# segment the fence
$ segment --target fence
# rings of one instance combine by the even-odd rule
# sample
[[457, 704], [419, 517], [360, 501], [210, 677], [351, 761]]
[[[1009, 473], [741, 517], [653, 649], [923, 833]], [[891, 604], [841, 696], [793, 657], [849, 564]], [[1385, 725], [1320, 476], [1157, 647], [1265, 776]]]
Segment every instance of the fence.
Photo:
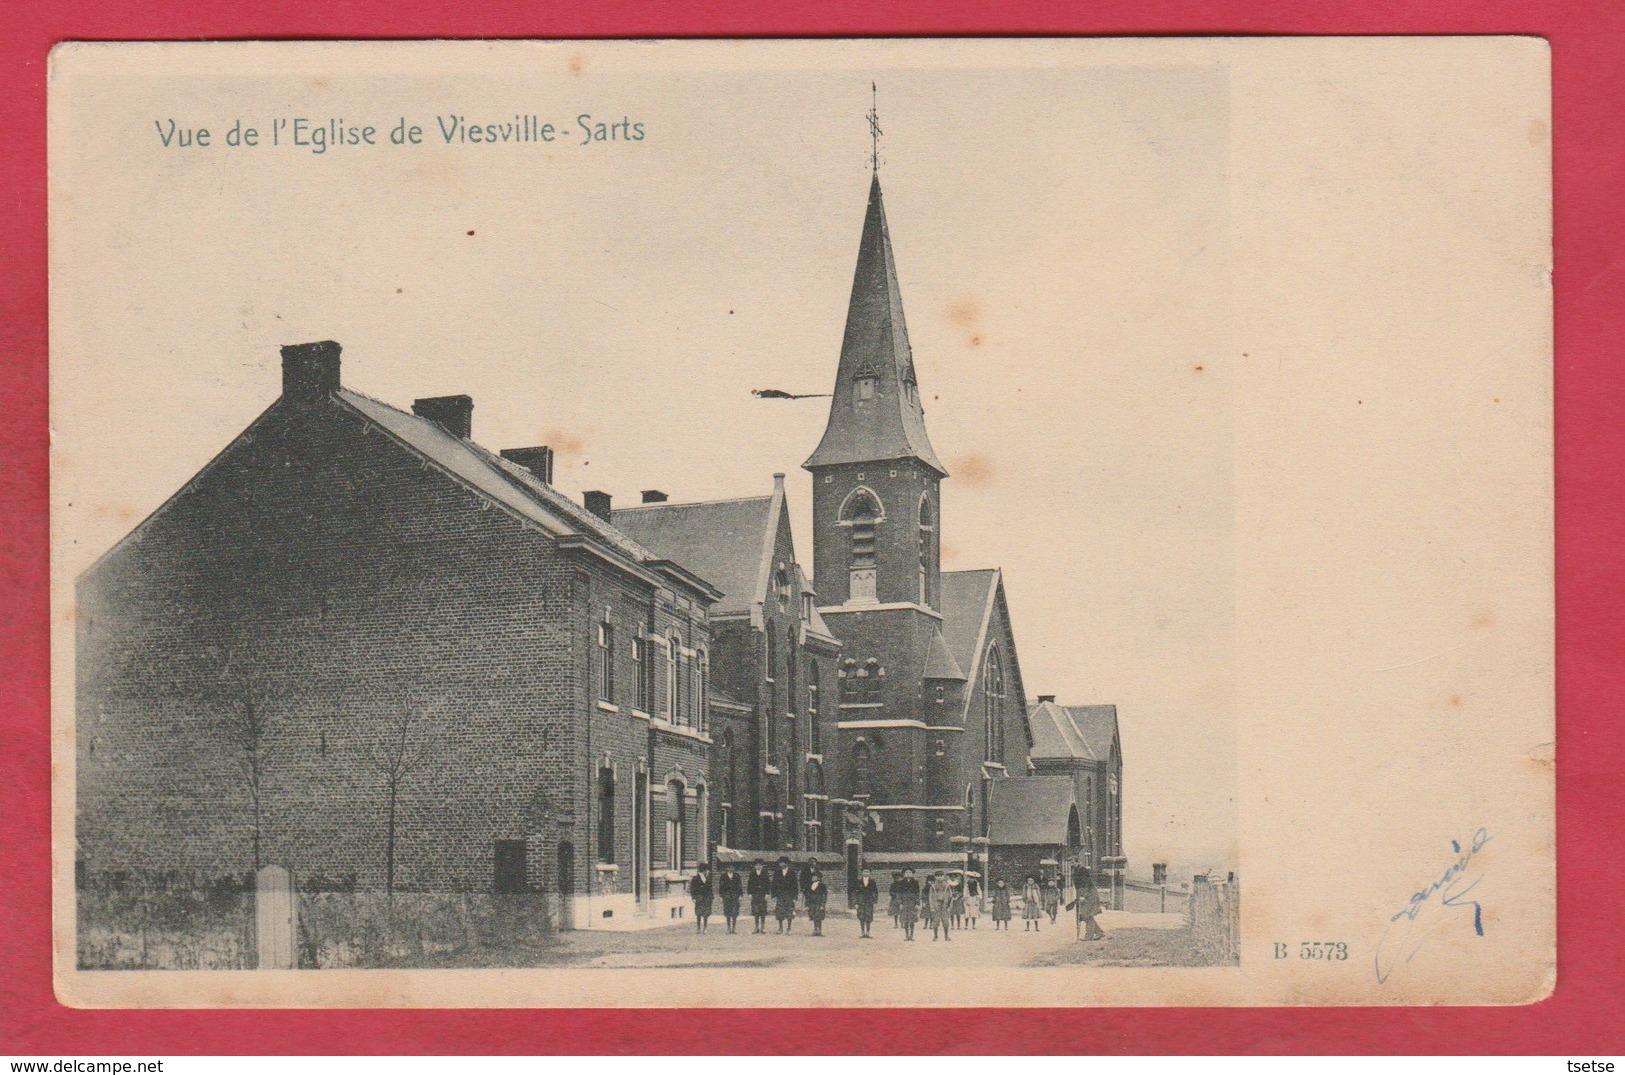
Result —
[[175, 969], [180, 970], [251, 969], [256, 966], [254, 899], [250, 878], [239, 875], [211, 877], [171, 874], [143, 877], [122, 873], [84, 878], [77, 891], [78, 963], [81, 969]]
[[1186, 907], [1193, 947], [1198, 954], [1217, 964], [1239, 964], [1240, 937], [1239, 918], [1240, 884], [1233, 880], [1215, 883], [1199, 876], [1192, 884]]
[[[357, 891], [351, 882], [312, 878], [295, 889], [293, 924], [299, 969], [434, 966], [483, 966], [522, 965], [540, 958], [555, 934], [557, 908], [539, 892], [500, 896], [482, 892], [395, 892]], [[142, 877], [125, 873], [83, 877], [77, 891], [78, 961], [80, 969], [248, 969], [261, 967], [256, 893], [252, 875], [207, 876], [169, 874]]]

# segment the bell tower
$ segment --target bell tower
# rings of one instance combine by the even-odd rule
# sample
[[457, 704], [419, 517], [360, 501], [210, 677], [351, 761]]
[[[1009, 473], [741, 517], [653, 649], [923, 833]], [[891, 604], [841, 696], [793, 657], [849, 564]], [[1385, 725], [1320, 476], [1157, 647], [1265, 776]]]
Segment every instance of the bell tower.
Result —
[[822, 603], [829, 605], [917, 604], [935, 610], [940, 600], [941, 479], [948, 477], [927, 436], [879, 181], [876, 156], [827, 428], [816, 450], [803, 465], [813, 476], [814, 573]]

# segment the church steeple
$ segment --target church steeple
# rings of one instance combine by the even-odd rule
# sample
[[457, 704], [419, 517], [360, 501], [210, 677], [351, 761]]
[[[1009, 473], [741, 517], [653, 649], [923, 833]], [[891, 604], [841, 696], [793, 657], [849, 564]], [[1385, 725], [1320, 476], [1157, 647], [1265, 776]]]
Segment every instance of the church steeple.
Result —
[[[880, 186], [876, 148], [871, 185], [828, 422], [819, 446], [802, 466], [814, 474], [813, 523], [815, 575], [820, 597], [828, 605], [910, 605], [934, 610], [940, 598], [940, 481], [948, 476], [927, 435]], [[878, 124], [871, 112], [871, 135], [878, 139]]]
[[828, 423], [820, 444], [803, 466], [809, 470], [848, 463], [916, 459], [941, 477], [948, 476], [927, 436], [877, 170], [873, 174]]

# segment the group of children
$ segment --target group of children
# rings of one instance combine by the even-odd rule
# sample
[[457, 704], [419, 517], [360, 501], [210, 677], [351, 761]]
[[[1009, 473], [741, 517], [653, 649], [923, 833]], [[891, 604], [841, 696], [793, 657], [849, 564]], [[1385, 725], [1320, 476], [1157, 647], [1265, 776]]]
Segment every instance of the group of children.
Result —
[[[714, 879], [709, 865], [701, 865], [689, 883], [697, 932], [706, 933], [716, 900], [720, 899], [727, 933], [735, 933], [744, 901], [748, 898], [754, 934], [765, 934], [770, 907], [779, 934], [792, 933], [799, 903], [812, 923], [812, 936], [822, 936], [830, 891], [816, 860], [797, 868], [783, 855], [770, 871], [764, 859], [757, 859], [743, 875], [734, 863], [725, 864], [720, 877]], [[977, 927], [982, 897], [979, 875], [973, 871], [939, 871], [928, 874], [923, 884], [909, 867], [894, 872], [887, 893], [889, 917], [910, 943], [922, 914], [934, 940], [951, 941], [952, 930]], [[1044, 916], [1054, 925], [1062, 905], [1059, 879], [1050, 875], [1042, 881], [1028, 875], [1020, 895], [1024, 930], [1037, 931]], [[1089, 871], [1079, 870], [1076, 899], [1066, 905], [1088, 929], [1084, 940], [1097, 940], [1106, 936], [1094, 919], [1102, 909]], [[880, 887], [866, 866], [849, 896], [860, 926], [860, 939], [869, 939], [880, 896]], [[990, 889], [993, 927], [1007, 931], [1013, 916], [1013, 893], [1002, 878]]]

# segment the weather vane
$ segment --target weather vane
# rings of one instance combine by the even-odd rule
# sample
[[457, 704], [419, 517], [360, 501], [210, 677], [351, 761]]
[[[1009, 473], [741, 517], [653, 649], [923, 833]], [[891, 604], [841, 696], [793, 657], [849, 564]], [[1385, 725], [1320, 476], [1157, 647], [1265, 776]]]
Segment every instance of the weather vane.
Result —
[[878, 93], [876, 84], [871, 81], [872, 101], [871, 108], [867, 114], [867, 118], [871, 133], [872, 148], [870, 157], [872, 170], [877, 173], [880, 159], [878, 148], [879, 139], [883, 132], [878, 121]]

